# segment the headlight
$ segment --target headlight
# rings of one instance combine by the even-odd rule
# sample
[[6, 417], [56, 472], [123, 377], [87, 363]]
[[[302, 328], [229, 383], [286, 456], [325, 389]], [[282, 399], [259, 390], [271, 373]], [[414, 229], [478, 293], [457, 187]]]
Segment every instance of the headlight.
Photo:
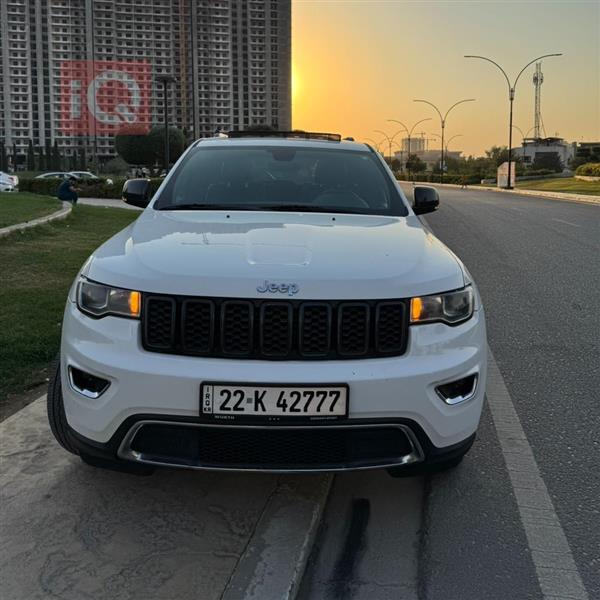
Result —
[[78, 307], [81, 311], [96, 317], [102, 317], [108, 315], [114, 315], [132, 318], [139, 318], [141, 309], [141, 292], [111, 287], [83, 280], [78, 283], [77, 294], [77, 303]]
[[459, 290], [437, 295], [417, 297], [411, 299], [411, 323], [415, 324], [436, 321], [441, 321], [452, 325], [472, 317], [474, 305], [473, 291], [471, 285]]

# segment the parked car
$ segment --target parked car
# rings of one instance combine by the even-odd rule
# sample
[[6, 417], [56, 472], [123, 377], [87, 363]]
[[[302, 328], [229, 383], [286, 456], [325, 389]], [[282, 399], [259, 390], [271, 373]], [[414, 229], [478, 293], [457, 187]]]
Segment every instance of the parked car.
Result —
[[171, 170], [152, 199], [148, 179], [128, 180], [123, 189], [124, 202], [146, 208], [136, 221], [98, 248], [82, 267], [69, 292], [64, 315], [60, 356], [47, 393], [49, 423], [58, 443], [90, 464], [110, 468], [144, 471], [157, 465], [201, 469], [279, 471], [329, 471], [383, 467], [398, 475], [457, 465], [473, 443], [481, 414], [486, 382], [486, 333], [484, 311], [476, 285], [462, 262], [421, 223], [418, 215], [436, 210], [440, 201], [435, 188], [415, 185], [412, 206], [380, 155], [368, 146], [330, 134], [233, 132], [227, 136], [195, 141]]
[[17, 190], [19, 182], [18, 176], [4, 172], [0, 171], [0, 192], [9, 192]]
[[69, 176], [69, 172], [48, 172], [46, 173], [40, 174], [35, 177], [35, 179], [65, 179]]
[[99, 181], [101, 179], [96, 175], [88, 171], [71, 171], [67, 175], [73, 176], [80, 180]]

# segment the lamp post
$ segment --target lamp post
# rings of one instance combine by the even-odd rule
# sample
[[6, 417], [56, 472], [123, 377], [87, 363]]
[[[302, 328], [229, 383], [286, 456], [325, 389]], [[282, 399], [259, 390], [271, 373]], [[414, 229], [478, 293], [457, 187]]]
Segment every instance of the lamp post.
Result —
[[450, 107], [443, 116], [437, 106], [430, 102], [426, 100], [420, 99], [415, 99], [414, 102], [420, 102], [428, 104], [434, 108], [437, 112], [440, 118], [441, 130], [441, 146], [440, 183], [443, 183], [444, 167], [444, 134], [446, 121], [447, 117], [451, 110], [460, 104], [467, 102], [475, 101], [475, 99], [464, 99], [457, 102]]
[[508, 179], [506, 189], [512, 189], [511, 181], [512, 169], [512, 163], [511, 159], [512, 155], [511, 145], [512, 147], [513, 111], [513, 103], [515, 95], [515, 91], [516, 85], [521, 75], [525, 70], [528, 67], [537, 61], [547, 57], [562, 56], [562, 53], [553, 53], [540, 56], [527, 63], [521, 70], [512, 84], [507, 74], [499, 64], [487, 57], [475, 55], [465, 55], [465, 58], [473, 58], [483, 60], [491, 63], [501, 71], [507, 82], [509, 94], [509, 133], [508, 156]]
[[383, 135], [387, 140], [388, 142], [389, 152], [390, 170], [392, 167], [392, 145], [394, 141], [394, 138], [401, 133], [402, 133], [402, 130], [401, 130], [397, 132], [392, 136], [391, 137], [387, 135], [384, 131], [380, 130], [373, 130], [377, 133], [379, 133]]
[[163, 88], [164, 118], [164, 166], [165, 174], [168, 173], [170, 160], [169, 153], [169, 128], [168, 117], [169, 113], [168, 108], [168, 85], [176, 81], [174, 76], [167, 74], [158, 74], [155, 79], [162, 84]]
[[413, 124], [410, 130], [400, 121], [395, 119], [386, 119], [390, 122], [393, 122], [399, 124], [403, 127], [407, 134], [408, 143], [406, 167], [408, 172], [409, 180], [411, 175], [410, 168], [411, 146], [411, 139], [412, 133], [417, 125], [425, 121], [431, 120], [431, 118], [426, 118], [420, 120]]
[[525, 162], [525, 135], [520, 127], [517, 126], [513, 124], [512, 127], [520, 132], [520, 133], [522, 137], [522, 149], [523, 147], [522, 158], [523, 162]]

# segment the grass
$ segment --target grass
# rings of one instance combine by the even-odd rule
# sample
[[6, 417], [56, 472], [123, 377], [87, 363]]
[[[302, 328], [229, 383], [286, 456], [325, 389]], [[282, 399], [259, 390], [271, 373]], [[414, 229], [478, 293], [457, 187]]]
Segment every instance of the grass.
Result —
[[0, 404], [10, 403], [11, 398], [44, 382], [48, 376], [48, 368], [59, 349], [62, 315], [69, 288], [81, 266], [94, 249], [137, 217], [138, 213], [129, 210], [86, 206], [77, 206], [65, 220], [40, 226], [18, 233], [14, 233], [0, 240], [0, 264], [4, 266], [0, 271], [0, 344]]
[[5, 193], [0, 193], [0, 228], [32, 220], [55, 212], [61, 208], [62, 204], [56, 199], [49, 196], [41, 196], [36, 194], [7, 192]]
[[600, 181], [590, 181], [580, 180], [573, 177], [568, 178], [562, 178], [535, 180], [519, 182], [516, 185], [517, 188], [532, 190], [549, 191], [600, 196]]

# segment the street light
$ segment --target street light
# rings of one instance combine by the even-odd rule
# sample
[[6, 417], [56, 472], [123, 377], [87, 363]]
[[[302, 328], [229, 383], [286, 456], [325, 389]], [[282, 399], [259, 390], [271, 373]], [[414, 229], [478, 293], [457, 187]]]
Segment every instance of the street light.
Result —
[[393, 142], [394, 142], [394, 138], [401, 133], [402, 133], [402, 130], [401, 130], [397, 132], [390, 138], [384, 131], [380, 130], [374, 130], [374, 132], [382, 134], [387, 140], [388, 141], [389, 149], [389, 153], [390, 167], [391, 169], [392, 159], [392, 150], [391, 150]]
[[441, 128], [441, 147], [440, 182], [443, 183], [444, 167], [444, 135], [445, 125], [447, 117], [451, 110], [460, 104], [467, 102], [475, 101], [475, 99], [464, 99], [457, 102], [448, 108], [444, 116], [442, 116], [441, 111], [432, 103], [426, 100], [419, 99], [415, 99], [414, 102], [420, 102], [428, 104], [434, 108], [437, 112], [440, 118]]
[[156, 81], [162, 83], [163, 87], [164, 115], [164, 166], [165, 174], [168, 173], [170, 160], [169, 153], [169, 134], [168, 111], [168, 96], [167, 89], [169, 84], [174, 82], [177, 80], [172, 75], [166, 74], [160, 74], [155, 77]]
[[[522, 137], [523, 158], [523, 162], [525, 162], [525, 139], [526, 137], [521, 128], [513, 124], [512, 127], [520, 132]], [[532, 129], [528, 130], [531, 131], [531, 130]]]
[[508, 179], [506, 189], [512, 189], [511, 181], [512, 169], [512, 164], [511, 160], [512, 154], [511, 145], [512, 147], [513, 111], [513, 104], [516, 85], [521, 75], [525, 70], [528, 67], [537, 61], [547, 57], [562, 56], [562, 53], [553, 53], [540, 56], [534, 59], [525, 65], [518, 74], [513, 84], [511, 84], [509, 77], [499, 64], [487, 57], [475, 55], [465, 55], [465, 58], [474, 58], [484, 60], [493, 64], [501, 71], [505, 78], [508, 86], [509, 94], [509, 103], [510, 107], [509, 118], [509, 134], [508, 157]]
[[399, 124], [403, 127], [407, 134], [408, 144], [408, 150], [407, 154], [408, 154], [406, 165], [408, 171], [409, 181], [411, 176], [410, 169], [411, 143], [411, 139], [412, 133], [417, 125], [425, 121], [431, 120], [431, 118], [427, 118], [417, 121], [409, 130], [401, 121], [394, 119], [388, 119], [389, 122], [393, 122]]

